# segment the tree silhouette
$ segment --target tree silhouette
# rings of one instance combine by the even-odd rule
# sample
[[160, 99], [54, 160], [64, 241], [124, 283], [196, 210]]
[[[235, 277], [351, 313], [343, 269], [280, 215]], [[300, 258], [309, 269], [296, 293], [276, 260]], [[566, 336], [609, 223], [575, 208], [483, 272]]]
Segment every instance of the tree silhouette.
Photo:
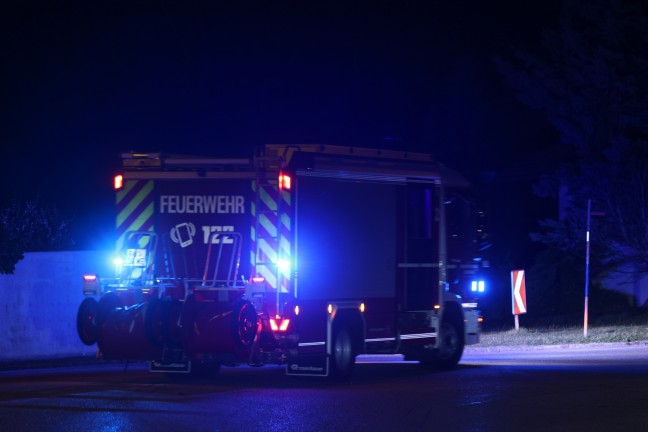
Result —
[[69, 221], [58, 212], [56, 207], [43, 204], [38, 197], [34, 199], [22, 202], [14, 199], [8, 206], [0, 211], [0, 274], [12, 274], [15, 270], [15, 266], [24, 256], [24, 252], [38, 252], [63, 250], [72, 245]]
[[558, 28], [545, 30], [543, 49], [535, 54], [515, 47], [509, 57], [495, 59], [499, 69], [520, 100], [531, 108], [541, 110], [557, 131], [568, 156], [558, 171], [547, 175], [535, 186], [536, 195], [560, 199], [560, 213], [557, 219], [540, 221], [543, 230], [531, 237], [565, 251], [583, 251], [588, 199], [592, 199], [594, 209], [606, 214], [604, 218], [591, 219], [596, 235], [597, 254], [593, 255], [600, 269], [617, 267], [622, 263], [632, 263], [640, 272], [648, 271], [648, 126], [648, 7], [646, 3], [609, 0], [565, 1]]

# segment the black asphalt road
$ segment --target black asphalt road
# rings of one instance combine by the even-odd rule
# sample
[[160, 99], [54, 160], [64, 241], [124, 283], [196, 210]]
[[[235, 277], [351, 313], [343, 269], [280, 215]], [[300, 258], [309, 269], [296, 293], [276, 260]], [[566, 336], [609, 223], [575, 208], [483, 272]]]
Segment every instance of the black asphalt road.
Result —
[[417, 364], [399, 362], [393, 356], [380, 359], [391, 363], [359, 363], [351, 383], [334, 383], [319, 379], [286, 377], [280, 367], [249, 368], [223, 368], [219, 376], [210, 381], [170, 380], [162, 375], [149, 373], [145, 364], [104, 363], [67, 367], [7, 370], [0, 372], [0, 431], [324, 431], [560, 431], [648, 431], [648, 344], [613, 344], [574, 347], [487, 349], [467, 349], [461, 364], [455, 371], [430, 373], [419, 368]]

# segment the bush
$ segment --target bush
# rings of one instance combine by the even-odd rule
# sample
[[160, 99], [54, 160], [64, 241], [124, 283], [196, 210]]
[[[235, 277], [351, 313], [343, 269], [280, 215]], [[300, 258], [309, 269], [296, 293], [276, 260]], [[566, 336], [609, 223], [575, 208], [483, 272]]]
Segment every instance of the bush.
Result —
[[64, 250], [73, 244], [70, 232], [70, 224], [67, 218], [63, 217], [53, 205], [49, 206], [43, 204], [38, 198], [21, 202], [14, 200], [5, 208], [0, 211], [0, 274], [12, 274], [15, 270], [15, 266], [24, 256], [24, 252], [38, 252]]

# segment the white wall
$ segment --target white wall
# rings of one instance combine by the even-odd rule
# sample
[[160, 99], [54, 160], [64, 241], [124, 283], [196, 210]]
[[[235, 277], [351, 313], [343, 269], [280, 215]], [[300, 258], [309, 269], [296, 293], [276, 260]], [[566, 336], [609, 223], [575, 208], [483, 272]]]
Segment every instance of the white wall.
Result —
[[96, 355], [96, 346], [87, 347], [79, 339], [76, 328], [76, 316], [78, 307], [83, 299], [82, 288], [82, 276], [87, 273], [97, 273], [101, 275], [110, 275], [110, 263], [112, 251], [75, 251], [73, 252], [50, 252], [26, 253], [24, 259], [17, 264], [15, 273], [11, 275], [0, 275], [0, 322], [4, 327], [0, 341], [0, 362], [5, 361], [70, 357]]

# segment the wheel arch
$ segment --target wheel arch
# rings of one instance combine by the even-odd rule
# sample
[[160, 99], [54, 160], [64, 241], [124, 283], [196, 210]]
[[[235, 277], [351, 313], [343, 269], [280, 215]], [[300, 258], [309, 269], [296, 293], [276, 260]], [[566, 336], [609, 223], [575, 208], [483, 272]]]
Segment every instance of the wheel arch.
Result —
[[444, 308], [441, 319], [442, 321], [447, 320], [457, 326], [456, 328], [460, 330], [459, 333], [463, 342], [465, 342], [465, 325], [463, 309], [460, 296], [452, 294], [444, 296]]
[[357, 350], [357, 354], [361, 354], [365, 352], [365, 322], [363, 314], [360, 311], [358, 307], [336, 307], [329, 316], [328, 335], [328, 348], [329, 354], [333, 335], [338, 328], [345, 327], [350, 332], [354, 345]]

